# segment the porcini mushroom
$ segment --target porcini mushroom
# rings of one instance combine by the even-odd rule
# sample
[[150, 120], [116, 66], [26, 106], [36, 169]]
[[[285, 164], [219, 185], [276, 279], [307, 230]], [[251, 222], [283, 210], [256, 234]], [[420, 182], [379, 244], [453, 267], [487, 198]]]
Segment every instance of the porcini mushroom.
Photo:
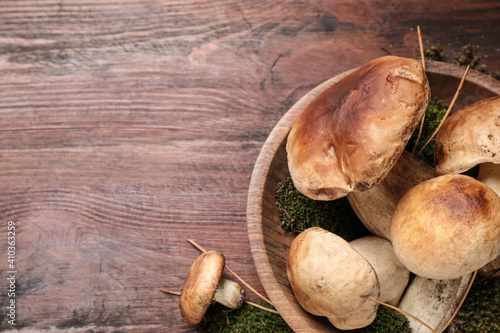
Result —
[[342, 238], [319, 227], [314, 227], [305, 230], [294, 239], [290, 247], [287, 265], [287, 275], [298, 303], [308, 312], [314, 315], [327, 317], [330, 322], [339, 329], [354, 329], [364, 327], [370, 324], [375, 318], [378, 304], [362, 298], [359, 296], [366, 296], [371, 298], [378, 299], [380, 294], [380, 287], [375, 270], [368, 261]]
[[[474, 167], [479, 165], [479, 173], [478, 178], [495, 190], [500, 196], [500, 96], [496, 96], [475, 103], [458, 110], [443, 123], [442, 127], [436, 136], [435, 156], [436, 164], [435, 171], [436, 175], [441, 175], [453, 173], [462, 173]], [[484, 165], [486, 170], [482, 170]]]
[[300, 114], [293, 125], [288, 136], [286, 149], [290, 174], [296, 188], [305, 195], [315, 200], [333, 200], [346, 195], [352, 191], [362, 191], [372, 187], [383, 179], [399, 157], [411, 135], [425, 112], [430, 98], [430, 89], [423, 67], [417, 60], [393, 56], [385, 56], [373, 60], [363, 65], [316, 97]]
[[181, 291], [179, 303], [182, 316], [187, 321], [192, 324], [196, 324], [200, 323], [209, 306], [215, 301], [229, 308], [234, 309], [240, 308], [243, 303], [244, 293], [244, 289], [236, 282], [222, 278], [222, 274], [225, 266], [225, 257], [221, 252], [214, 250], [210, 250], [200, 255], [192, 264], [189, 270]]
[[420, 276], [435, 279], [454, 279], [470, 273], [480, 268], [495, 258], [500, 254], [500, 198], [491, 188], [471, 177], [459, 174], [450, 174], [436, 177], [416, 185], [405, 194], [398, 203], [392, 218], [391, 231], [391, 239], [396, 256], [410, 271]]
[[[476, 102], [459, 110], [444, 122], [441, 129], [436, 136], [436, 145], [435, 156], [436, 166], [435, 171], [436, 175], [455, 173], [463, 173], [477, 166], [478, 170], [477, 179], [487, 185], [500, 195], [500, 95]], [[500, 268], [500, 257], [479, 270], [482, 275], [488, 275]]]

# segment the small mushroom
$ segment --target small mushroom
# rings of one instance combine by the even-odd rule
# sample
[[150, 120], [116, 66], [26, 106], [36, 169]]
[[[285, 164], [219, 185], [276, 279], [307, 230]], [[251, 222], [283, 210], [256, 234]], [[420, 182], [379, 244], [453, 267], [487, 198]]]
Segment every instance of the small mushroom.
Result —
[[333, 200], [344, 196], [353, 191], [363, 191], [375, 185], [385, 177], [399, 157], [427, 108], [430, 96], [430, 90], [427, 78], [421, 64], [413, 59], [391, 56], [384, 56], [368, 62], [317, 96], [300, 114], [291, 128], [287, 141], [287, 157], [290, 174], [296, 188], [307, 197], [318, 200]]
[[378, 304], [362, 298], [364, 296], [379, 300], [380, 287], [375, 270], [369, 262], [342, 238], [319, 227], [314, 227], [305, 230], [294, 239], [290, 247], [287, 265], [287, 275], [298, 303], [308, 312], [314, 315], [327, 317], [334, 326], [340, 329], [355, 329], [367, 326], [375, 319]]
[[244, 299], [244, 289], [236, 282], [222, 278], [222, 274], [225, 266], [225, 257], [221, 252], [214, 250], [210, 250], [200, 255], [192, 264], [183, 285], [179, 301], [181, 313], [185, 320], [192, 324], [199, 324], [211, 304], [215, 301], [231, 309], [236, 309], [242, 306]]
[[391, 231], [391, 239], [396, 256], [410, 271], [420, 276], [435, 279], [454, 279], [470, 273], [480, 268], [497, 257], [500, 253], [500, 198], [491, 188], [471, 177], [459, 174], [450, 174], [436, 177], [416, 185], [405, 194], [398, 203], [392, 218]]

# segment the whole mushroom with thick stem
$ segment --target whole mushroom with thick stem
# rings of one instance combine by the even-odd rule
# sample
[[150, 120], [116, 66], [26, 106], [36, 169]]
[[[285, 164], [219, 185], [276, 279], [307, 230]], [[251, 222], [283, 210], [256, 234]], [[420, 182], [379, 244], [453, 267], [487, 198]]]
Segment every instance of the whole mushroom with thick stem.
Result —
[[[345, 330], [357, 329], [368, 326], [375, 318], [378, 306], [376, 302], [362, 298], [362, 296], [396, 305], [408, 282], [409, 273], [397, 260], [388, 241], [374, 236], [362, 238], [349, 243], [337, 235], [318, 227], [314, 227], [306, 230], [295, 238], [290, 248], [287, 265], [287, 275], [298, 303], [308, 312], [320, 316], [325, 316], [335, 327]], [[363, 254], [367, 255], [368, 259]]]
[[222, 278], [222, 274], [225, 266], [225, 257], [221, 252], [214, 250], [210, 250], [200, 255], [192, 264], [189, 270], [181, 291], [179, 303], [182, 316], [187, 321], [192, 324], [199, 324], [209, 307], [213, 302], [217, 302], [231, 309], [237, 309], [241, 307], [244, 301], [244, 289], [236, 282]]
[[417, 275], [433, 279], [455, 279], [475, 271], [497, 257], [500, 253], [500, 198], [491, 188], [471, 177], [459, 174], [450, 174], [436, 177], [416, 185], [405, 194], [398, 203], [392, 219], [391, 230], [391, 240], [396, 255], [399, 259], [409, 270]]
[[321, 228], [315, 227], [305, 230], [295, 238], [290, 247], [287, 265], [287, 276], [299, 304], [308, 312], [314, 315], [327, 317], [330, 322], [339, 329], [354, 329], [368, 326], [375, 318], [378, 304], [364, 299], [359, 296], [368, 296], [375, 299], [379, 299], [380, 293], [380, 287], [375, 270], [364, 257], [357, 252], [344, 240], [340, 237]]
[[[476, 102], [457, 111], [443, 123], [442, 127], [436, 136], [436, 145], [435, 156], [436, 166], [435, 171], [436, 175], [441, 175], [455, 173], [463, 173], [473, 168], [478, 167], [477, 179], [492, 188], [500, 196], [500, 95]], [[500, 256], [478, 271], [483, 275], [488, 275], [500, 268]]]

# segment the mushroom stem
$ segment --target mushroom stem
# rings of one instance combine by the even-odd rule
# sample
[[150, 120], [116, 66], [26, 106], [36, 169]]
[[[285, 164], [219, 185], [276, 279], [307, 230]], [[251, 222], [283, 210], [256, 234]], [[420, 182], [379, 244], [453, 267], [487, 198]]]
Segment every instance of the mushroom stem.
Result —
[[[444, 331], [450, 323], [450, 319], [454, 317], [467, 295], [468, 289], [473, 282], [473, 274], [469, 274], [456, 279], [448, 280], [430, 279], [419, 276], [415, 276], [405, 292], [403, 297], [398, 305], [399, 309], [412, 314], [439, 332]], [[418, 322], [408, 316], [409, 321], [409, 325], [413, 332], [427, 332], [426, 328]]]
[[242, 306], [244, 299], [244, 291], [242, 287], [236, 282], [222, 278], [221, 279], [216, 292], [214, 296], [214, 301], [223, 305], [231, 309], [238, 309]]
[[368, 297], [364, 296], [360, 296], [361, 298], [372, 301], [376, 303], [380, 304], [395, 310], [418, 321], [432, 332], [435, 333], [439, 333], [436, 331], [431, 327], [422, 321], [418, 318], [400, 309], [395, 306], [390, 305], [375, 299]]
[[500, 196], [500, 164], [490, 163], [492, 162], [487, 162], [479, 165], [479, 170], [478, 174], [477, 179], [491, 188]]
[[478, 271], [474, 271], [471, 278], [463, 297], [462, 298], [451, 317], [443, 328], [440, 333], [444, 332], [444, 329], [449, 326], [449, 325], [453, 319], [454, 319], [465, 300], [467, 295], [468, 294], [477, 275]]
[[404, 151], [389, 173], [380, 183], [365, 191], [361, 192], [351, 192], [347, 197], [355, 213], [371, 233], [377, 236], [390, 240], [390, 229], [392, 216], [399, 200], [410, 188], [424, 181], [434, 177], [434, 169], [429, 165], [407, 151]]
[[[446, 317], [452, 307], [454, 302], [456, 299], [458, 295], [459, 290], [462, 284], [464, 277], [457, 278], [457, 282], [450, 301], [447, 306], [440, 320], [436, 326], [436, 331], [438, 328]], [[469, 279], [468, 287], [473, 281], [473, 279]], [[466, 294], [465, 296], [461, 295], [462, 296], [460, 301], [461, 303], [463, 299], [465, 299]], [[471, 276], [465, 276], [466, 279], [470, 277]]]
[[[268, 299], [262, 295], [253, 288], [240, 277], [232, 270], [227, 266], [224, 267], [230, 272], [244, 285], [259, 297], [264, 301], [271, 305], [272, 306], [274, 306], [272, 302]], [[200, 245], [194, 241], [188, 238], [184, 238], [196, 248], [202, 252], [205, 253], [207, 250]]]

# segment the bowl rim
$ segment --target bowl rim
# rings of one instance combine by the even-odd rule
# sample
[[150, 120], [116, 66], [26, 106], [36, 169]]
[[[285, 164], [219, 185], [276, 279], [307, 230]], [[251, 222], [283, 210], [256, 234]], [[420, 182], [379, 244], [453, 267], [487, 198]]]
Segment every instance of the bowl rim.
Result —
[[[278, 312], [287, 316], [282, 316], [294, 331], [302, 331], [302, 328], [295, 329], [287, 319], [288, 316], [301, 317], [305, 311], [286, 302], [286, 298], [281, 289], [281, 285], [273, 274], [273, 270], [268, 255], [261, 255], [267, 252], [261, 221], [262, 213], [262, 200], [265, 189], [266, 177], [277, 151], [285, 142], [292, 125], [303, 108], [325, 90], [358, 68], [356, 67], [333, 77], [321, 83], [301, 97], [281, 118], [274, 127], [265, 141], [259, 153], [252, 172], [248, 190], [247, 205], [247, 228], [250, 244], [251, 253], [258, 276], [266, 293]], [[500, 81], [474, 70], [469, 70], [466, 81], [482, 87], [500, 96]], [[425, 64], [426, 72], [438, 75], [457, 77], [457, 68], [465, 73], [465, 68], [449, 63], [427, 60]], [[336, 328], [332, 327], [332, 333]]]

